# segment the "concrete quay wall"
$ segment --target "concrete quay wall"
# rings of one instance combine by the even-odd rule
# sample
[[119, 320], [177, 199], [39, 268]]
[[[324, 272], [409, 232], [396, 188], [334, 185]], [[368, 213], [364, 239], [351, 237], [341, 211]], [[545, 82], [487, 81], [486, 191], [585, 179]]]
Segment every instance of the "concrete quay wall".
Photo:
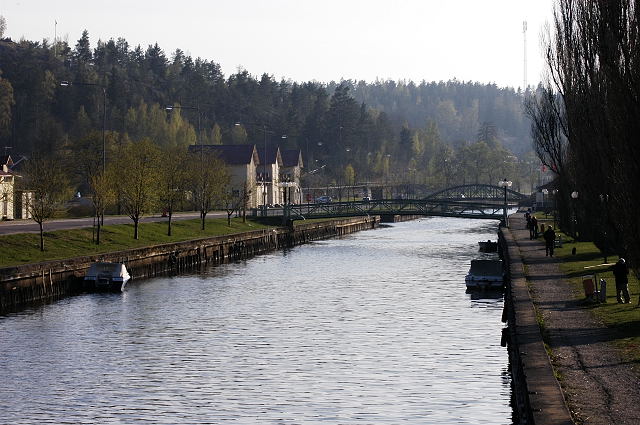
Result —
[[514, 395], [514, 408], [520, 424], [551, 425], [572, 425], [573, 423], [559, 384], [554, 376], [553, 369], [546, 351], [537, 318], [534, 304], [528, 289], [523, 260], [519, 249], [509, 229], [500, 226], [499, 239], [502, 257], [507, 265], [508, 283], [505, 290], [505, 308], [502, 319], [509, 325], [503, 332], [503, 341], [508, 347]]
[[380, 217], [372, 216], [309, 223], [290, 227], [276, 227], [248, 232], [159, 245], [89, 256], [2, 268], [0, 270], [0, 314], [19, 309], [34, 303], [47, 301], [81, 292], [83, 288], [83, 278], [91, 263], [99, 261], [124, 263], [133, 279], [150, 277], [170, 273], [176, 273], [206, 264], [217, 264], [242, 259], [281, 248], [290, 247], [312, 241], [342, 236], [354, 232], [376, 228], [380, 221]]

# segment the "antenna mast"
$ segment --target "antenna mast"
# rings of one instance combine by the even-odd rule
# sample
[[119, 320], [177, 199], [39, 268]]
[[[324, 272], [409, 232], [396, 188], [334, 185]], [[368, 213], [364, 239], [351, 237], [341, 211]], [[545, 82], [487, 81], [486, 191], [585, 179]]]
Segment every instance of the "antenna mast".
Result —
[[527, 32], [527, 20], [523, 21], [523, 43], [524, 47], [523, 68], [523, 93], [526, 91], [527, 87], [527, 40], [526, 36]]

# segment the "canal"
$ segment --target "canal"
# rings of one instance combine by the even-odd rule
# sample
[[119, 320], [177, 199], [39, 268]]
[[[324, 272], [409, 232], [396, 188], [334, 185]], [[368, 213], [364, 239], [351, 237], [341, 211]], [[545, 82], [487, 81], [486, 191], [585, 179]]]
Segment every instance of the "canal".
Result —
[[507, 350], [500, 346], [502, 299], [498, 294], [466, 294], [464, 280], [471, 259], [479, 257], [477, 241], [496, 238], [497, 222], [448, 218], [427, 218], [351, 235], [343, 239], [318, 242], [187, 275], [132, 281], [124, 294], [83, 294], [0, 318], [0, 419], [7, 424], [77, 423], [237, 424], [512, 424]]

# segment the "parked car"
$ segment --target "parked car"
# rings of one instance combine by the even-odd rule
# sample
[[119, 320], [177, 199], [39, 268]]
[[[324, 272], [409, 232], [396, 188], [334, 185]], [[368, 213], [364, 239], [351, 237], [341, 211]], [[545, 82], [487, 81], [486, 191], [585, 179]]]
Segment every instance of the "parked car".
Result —
[[327, 203], [331, 202], [332, 198], [329, 196], [320, 196], [316, 198], [316, 203]]
[[371, 201], [371, 198], [367, 196], [366, 196], [362, 198], [362, 201], [368, 202]]

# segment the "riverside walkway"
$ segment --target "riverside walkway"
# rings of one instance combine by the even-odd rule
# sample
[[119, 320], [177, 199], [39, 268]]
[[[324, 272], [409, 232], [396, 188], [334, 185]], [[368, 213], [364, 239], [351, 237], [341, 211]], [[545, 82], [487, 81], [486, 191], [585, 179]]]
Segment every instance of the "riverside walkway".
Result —
[[[583, 294], [578, 294], [557, 266], [561, 260], [555, 257], [546, 257], [543, 240], [529, 240], [529, 232], [525, 228], [525, 219], [521, 212], [509, 217], [509, 230], [524, 264], [524, 275], [533, 302], [543, 319], [548, 344], [551, 351], [551, 361], [559, 381], [566, 404], [571, 413], [573, 422], [577, 424], [640, 424], [640, 365], [625, 362], [618, 351], [611, 343], [613, 331], [602, 324], [582, 302], [584, 298]], [[528, 374], [527, 381], [534, 380], [535, 376]]]

